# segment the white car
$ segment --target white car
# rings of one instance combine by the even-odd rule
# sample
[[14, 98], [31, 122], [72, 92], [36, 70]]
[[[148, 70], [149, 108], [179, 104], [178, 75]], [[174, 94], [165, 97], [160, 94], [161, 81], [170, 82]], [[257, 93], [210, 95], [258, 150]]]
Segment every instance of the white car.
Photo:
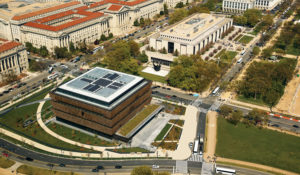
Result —
[[158, 169], [159, 167], [159, 165], [152, 165], [153, 170], [154, 169]]

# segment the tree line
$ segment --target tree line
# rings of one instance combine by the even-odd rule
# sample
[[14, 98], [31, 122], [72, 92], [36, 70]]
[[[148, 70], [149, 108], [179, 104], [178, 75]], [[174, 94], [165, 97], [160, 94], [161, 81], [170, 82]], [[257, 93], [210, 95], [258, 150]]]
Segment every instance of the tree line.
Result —
[[246, 73], [242, 81], [238, 82], [237, 90], [238, 94], [243, 96], [247, 98], [257, 99], [261, 99], [264, 103], [268, 104], [271, 110], [273, 106], [275, 106], [284, 92], [284, 89], [288, 82], [292, 79], [294, 71], [296, 66], [297, 60], [295, 59], [290, 59], [286, 58], [276, 62], [266, 62], [268, 61], [253, 62], [246, 71]]
[[198, 55], [192, 55], [190, 56], [182, 55], [177, 58], [176, 58], [171, 66], [171, 69], [169, 73], [168, 79], [167, 81], [169, 85], [180, 88], [184, 90], [198, 92], [202, 92], [206, 90], [208, 88], [212, 81], [219, 77], [220, 77], [221, 69], [219, 65], [214, 61], [205, 61]]

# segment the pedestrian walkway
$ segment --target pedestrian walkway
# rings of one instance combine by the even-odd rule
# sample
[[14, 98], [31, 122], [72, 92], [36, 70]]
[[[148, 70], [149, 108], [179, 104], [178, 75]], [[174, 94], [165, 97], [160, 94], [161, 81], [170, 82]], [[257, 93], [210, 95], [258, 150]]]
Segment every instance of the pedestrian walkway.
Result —
[[202, 164], [201, 175], [213, 175], [214, 173], [214, 164], [212, 163], [203, 162]]
[[17, 161], [14, 165], [6, 169], [12, 172], [16, 172], [17, 169], [22, 165], [24, 164], [19, 162], [18, 162]]
[[188, 168], [187, 161], [183, 161], [177, 160], [176, 163], [176, 168], [175, 173], [180, 173], [184, 174], [188, 173]]
[[211, 158], [213, 158], [215, 153], [216, 144], [217, 130], [217, 113], [212, 111], [209, 111], [207, 114], [208, 123], [207, 126], [208, 129], [206, 130], [208, 131], [206, 137], [207, 137], [206, 144], [206, 152], [204, 154], [204, 159], [207, 161], [211, 161]]
[[192, 154], [190, 158], [189, 157], [188, 161], [201, 162], [202, 162], [203, 158], [202, 160], [203, 156], [202, 155], [196, 154]]
[[190, 105], [186, 108], [186, 112], [183, 118], [184, 118], [185, 122], [183, 128], [181, 137], [179, 141], [177, 149], [173, 152], [170, 153], [173, 158], [173, 159], [180, 160], [185, 160], [189, 158], [191, 154], [191, 150], [189, 146], [189, 143], [194, 141], [194, 139], [196, 136], [197, 129], [197, 125], [198, 109], [195, 107], [191, 105]]

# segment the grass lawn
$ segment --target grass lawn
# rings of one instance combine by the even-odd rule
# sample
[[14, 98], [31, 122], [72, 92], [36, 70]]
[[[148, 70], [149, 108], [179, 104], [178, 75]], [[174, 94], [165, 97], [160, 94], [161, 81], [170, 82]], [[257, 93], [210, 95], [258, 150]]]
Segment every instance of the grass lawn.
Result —
[[[229, 64], [231, 63], [233, 58], [235, 58], [235, 57], [237, 54], [237, 52], [233, 51], [226, 51], [226, 49], [224, 49], [220, 51], [215, 57], [216, 58], [221, 58], [221, 62]], [[223, 56], [225, 55], [228, 57]]]
[[158, 141], [163, 139], [163, 138], [166, 134], [172, 125], [170, 124], [166, 124], [165, 126], [157, 136], [155, 139], [155, 141]]
[[247, 44], [253, 39], [253, 37], [245, 35], [239, 40], [240, 43]]
[[252, 104], [262, 106], [267, 106], [267, 104], [265, 104], [261, 98], [253, 99], [255, 98], [247, 98], [242, 95], [239, 95], [237, 98], [237, 100], [243, 102]]
[[173, 123], [178, 125], [182, 127], [184, 125], [184, 121], [182, 120], [176, 120], [172, 119], [168, 121], [171, 123]]
[[296, 55], [300, 55], [300, 49], [295, 48], [293, 45], [294, 44], [289, 44], [291, 45], [287, 46], [286, 51], [287, 54]]
[[234, 41], [238, 41], [243, 35], [241, 34], [237, 36], [234, 40]]
[[217, 138], [216, 155], [222, 157], [246, 161], [270, 166], [295, 172], [300, 173], [300, 168], [299, 164], [300, 160], [300, 137], [293, 136], [275, 131], [266, 129], [260, 129], [255, 127], [251, 127], [247, 128], [244, 124], [239, 124], [235, 126], [231, 124], [224, 119], [219, 116], [218, 121]]
[[[4, 124], [9, 130], [15, 130], [19, 131], [19, 134], [23, 134], [27, 136], [27, 137], [36, 141], [41, 141], [43, 145], [44, 144], [48, 144], [50, 146], [54, 146], [70, 150], [74, 150], [77, 151], [81, 150], [83, 151], [85, 149], [79, 147], [62, 141], [48, 134], [41, 128], [40, 127], [37, 122], [34, 123], [25, 128], [23, 128], [23, 122], [30, 118], [33, 120], [37, 119], [36, 118], [36, 113], [39, 103], [38, 103], [26, 106], [11, 110], [11, 111], [0, 117], [0, 123]], [[39, 95], [34, 94], [32, 98], [30, 97], [24, 100], [27, 103], [42, 99], [46, 96], [53, 87], [54, 86], [51, 86], [41, 93], [37, 94]], [[12, 106], [16, 106], [19, 104], [23, 102], [21, 100], [21, 102], [20, 102]]]
[[3, 168], [8, 168], [15, 164], [16, 163], [12, 160], [10, 160], [4, 157], [0, 156], [0, 167]]
[[146, 153], [150, 153], [150, 151], [143, 148], [137, 147], [130, 147], [132, 148], [127, 148], [113, 149], [108, 149], [108, 150], [119, 153], [124, 153], [139, 152]]
[[124, 136], [125, 136], [141, 122], [147, 117], [154, 111], [159, 107], [159, 105], [151, 104], [153, 105], [148, 105], [141, 111], [128, 122], [126, 124], [122, 126], [119, 132]]
[[70, 172], [53, 171], [49, 170], [35, 167], [25, 165], [21, 165], [17, 170], [18, 174], [19, 173], [30, 175], [54, 175], [52, 174], [59, 175], [79, 175], [81, 174]]
[[52, 123], [48, 125], [48, 128], [55, 132], [56, 133], [69, 139], [72, 140], [82, 143], [91, 145], [104, 146], [115, 146], [116, 144], [101, 139], [97, 137], [86, 134], [69, 128], [55, 123]]
[[161, 147], [163, 149], [170, 150], [174, 150], [172, 151], [176, 150], [177, 146], [177, 142], [153, 142], [152, 145], [156, 147]]
[[226, 49], [222, 49], [219, 53], [214, 56], [216, 58], [221, 57], [221, 55], [223, 55], [225, 53]]
[[138, 74], [146, 79], [159, 82], [163, 83], [167, 83], [166, 78], [166, 77], [159, 76], [143, 72], [141, 71], [145, 68], [144, 67], [140, 67], [138, 73]]
[[180, 138], [182, 131], [182, 129], [181, 128], [174, 125], [171, 130], [170, 130], [168, 134], [165, 138], [164, 140], [171, 141], [176, 141], [174, 140], [178, 141]]

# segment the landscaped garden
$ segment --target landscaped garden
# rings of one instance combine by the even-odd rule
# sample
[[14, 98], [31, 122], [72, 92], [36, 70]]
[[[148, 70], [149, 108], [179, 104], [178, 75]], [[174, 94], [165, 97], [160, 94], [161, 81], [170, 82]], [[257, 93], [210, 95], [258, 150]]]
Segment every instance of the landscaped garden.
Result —
[[145, 107], [142, 111], [141, 111], [133, 118], [120, 128], [119, 133], [125, 136], [133, 130], [139, 124], [147, 117], [159, 107], [159, 105], [151, 104], [146, 106]]
[[0, 167], [3, 168], [8, 168], [15, 164], [16, 163], [12, 160], [10, 160], [7, 158], [0, 156]]
[[[24, 103], [28, 103], [43, 99], [49, 92], [54, 86], [51, 86], [36, 94], [35, 94], [12, 106], [13, 109], [0, 117], [0, 122], [4, 128], [9, 130], [15, 132], [20, 135], [23, 135], [28, 138], [41, 143], [44, 144], [62, 149], [78, 151], [91, 151], [62, 141], [50, 135], [43, 130], [36, 121], [36, 114], [39, 103], [37, 103], [22, 107], [16, 107], [19, 105]], [[28, 126], [24, 125], [29, 122]]]
[[237, 55], [237, 52], [233, 51], [226, 51], [226, 49], [222, 49], [215, 57], [216, 58], [220, 58], [222, 63], [230, 64], [231, 63], [233, 58]]
[[105, 140], [98, 138], [97, 135], [92, 136], [76, 130], [54, 123], [50, 123], [48, 126], [48, 128], [52, 130], [54, 132], [62, 136], [71, 140], [79, 142], [85, 144], [99, 146], [115, 146], [118, 144], [110, 142], [109, 142]]
[[186, 107], [177, 105], [176, 104], [166, 103], [168, 102], [163, 102], [163, 104], [165, 108], [164, 112], [165, 111], [167, 113], [169, 113], [177, 115], [184, 115], [185, 113]]
[[218, 157], [222, 157], [246, 161], [265, 165], [300, 173], [300, 168], [299, 164], [300, 160], [300, 137], [294, 136], [271, 130], [265, 129], [261, 129], [257, 127], [248, 127], [244, 124], [240, 123], [234, 125], [228, 122], [223, 117], [218, 117], [217, 139], [216, 154]]
[[169, 141], [179, 141], [181, 135], [182, 129], [176, 126], [173, 126], [171, 130], [170, 130], [168, 134], [165, 138], [164, 140]]
[[157, 136], [155, 139], [155, 141], [159, 141], [162, 140], [169, 130], [172, 125], [170, 124], [166, 124], [165, 126]]
[[163, 149], [170, 150], [174, 150], [172, 151], [176, 150], [177, 146], [177, 142], [167, 142], [161, 141], [163, 142], [153, 142], [152, 145], [156, 147], [159, 147]]
[[243, 44], [248, 44], [253, 38], [254, 37], [250, 36], [245, 35], [238, 41]]
[[178, 120], [172, 119], [168, 121], [170, 122], [168, 123], [172, 123], [177, 125], [183, 127], [184, 123], [184, 120]]
[[146, 153], [150, 153], [150, 151], [143, 148], [137, 147], [129, 147], [131, 148], [127, 148], [111, 149], [106, 149], [113, 152], [122, 153], [139, 153], [137, 152]]

